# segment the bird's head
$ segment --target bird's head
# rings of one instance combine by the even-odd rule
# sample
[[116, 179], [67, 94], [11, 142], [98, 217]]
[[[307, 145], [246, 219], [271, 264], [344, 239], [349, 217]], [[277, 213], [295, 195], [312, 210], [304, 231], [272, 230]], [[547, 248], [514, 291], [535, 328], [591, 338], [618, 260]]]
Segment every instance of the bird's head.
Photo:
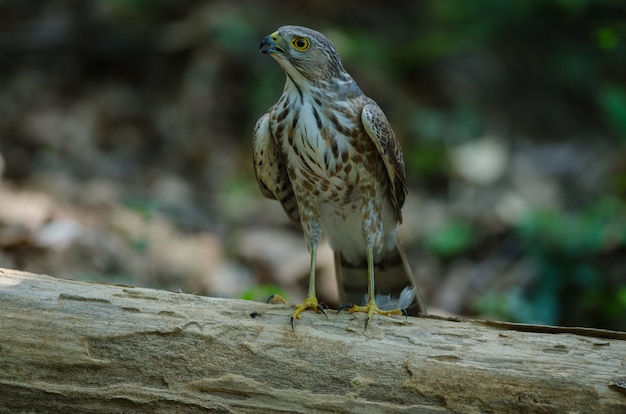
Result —
[[294, 80], [304, 78], [310, 81], [330, 80], [345, 72], [339, 57], [332, 42], [322, 34], [309, 28], [298, 26], [282, 26], [276, 31], [264, 38], [260, 46], [260, 52], [270, 54]]

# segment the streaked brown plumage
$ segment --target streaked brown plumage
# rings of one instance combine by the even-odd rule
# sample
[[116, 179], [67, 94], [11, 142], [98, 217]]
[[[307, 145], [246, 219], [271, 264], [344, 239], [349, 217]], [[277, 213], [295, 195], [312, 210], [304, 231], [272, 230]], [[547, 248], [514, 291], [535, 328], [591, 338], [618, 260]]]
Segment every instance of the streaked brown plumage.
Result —
[[[260, 51], [271, 55], [286, 72], [286, 83], [280, 100], [257, 122], [254, 132], [254, 168], [259, 186], [264, 196], [278, 200], [291, 220], [302, 227], [311, 256], [309, 296], [293, 313], [292, 320], [300, 317], [300, 312], [308, 308], [321, 312], [315, 296], [315, 264], [317, 248], [324, 232], [334, 251], [339, 288], [342, 300], [359, 304], [366, 294], [371, 298], [364, 307], [354, 306], [349, 310], [368, 312], [367, 322], [373, 313], [391, 314], [399, 311], [381, 311], [373, 301], [374, 285], [377, 292], [398, 297], [405, 286], [412, 285], [417, 301], [412, 313], [426, 313], [406, 260], [397, 240], [397, 229], [402, 220], [401, 209], [407, 193], [402, 152], [385, 115], [376, 103], [364, 94], [343, 67], [333, 44], [323, 34], [304, 27], [283, 26], [262, 41]], [[413, 299], [409, 293], [409, 300], [402, 307], [408, 306]]]

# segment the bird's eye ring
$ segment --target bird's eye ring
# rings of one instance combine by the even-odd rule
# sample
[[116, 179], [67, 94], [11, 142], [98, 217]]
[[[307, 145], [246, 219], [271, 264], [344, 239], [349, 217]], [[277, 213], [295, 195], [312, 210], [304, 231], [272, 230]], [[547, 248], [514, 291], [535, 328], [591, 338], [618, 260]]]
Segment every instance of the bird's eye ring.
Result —
[[298, 51], [305, 51], [309, 49], [310, 47], [310, 42], [307, 38], [301, 37], [296, 37], [291, 41], [291, 45]]

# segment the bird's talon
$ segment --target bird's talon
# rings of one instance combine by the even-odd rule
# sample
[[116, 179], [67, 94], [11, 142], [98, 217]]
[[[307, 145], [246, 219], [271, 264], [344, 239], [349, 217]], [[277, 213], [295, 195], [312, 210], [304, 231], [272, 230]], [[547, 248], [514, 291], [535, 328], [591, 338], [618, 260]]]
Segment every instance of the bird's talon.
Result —
[[266, 303], [269, 304], [287, 304], [288, 302], [278, 294], [271, 294], [267, 299]]
[[317, 313], [323, 313], [327, 317], [326, 313], [323, 308], [318, 302], [316, 296], [311, 296], [306, 298], [304, 302], [296, 307], [296, 310], [292, 313], [291, 320], [291, 325], [293, 330], [294, 322], [293, 324], [294, 319], [301, 319], [301, 313], [307, 309], [311, 309]]
[[350, 304], [346, 304], [341, 306], [338, 311], [348, 308], [348, 313], [362, 312], [366, 313], [367, 317], [365, 321], [365, 328], [366, 330], [371, 319], [372, 315], [377, 314], [386, 316], [399, 315], [403, 315], [408, 318], [408, 313], [406, 309], [384, 310], [381, 309], [372, 301], [363, 306], [361, 306]]
[[340, 312], [345, 309], [349, 309], [353, 307], [355, 305], [351, 303], [346, 303], [339, 307], [336, 313], [338, 314]]

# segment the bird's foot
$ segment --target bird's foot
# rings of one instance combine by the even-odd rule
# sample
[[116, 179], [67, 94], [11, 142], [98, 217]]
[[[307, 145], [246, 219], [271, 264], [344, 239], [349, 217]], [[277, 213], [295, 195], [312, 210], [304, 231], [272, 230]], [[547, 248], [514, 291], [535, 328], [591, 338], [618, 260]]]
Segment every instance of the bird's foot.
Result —
[[317, 313], [321, 313], [328, 317], [322, 306], [318, 302], [317, 298], [314, 296], [308, 296], [303, 303], [298, 305], [295, 311], [292, 313], [290, 322], [293, 331], [294, 327], [294, 319], [301, 319], [301, 314], [304, 310], [311, 309]]
[[370, 320], [373, 314], [378, 314], [387, 316], [396, 315], [403, 315], [408, 316], [406, 309], [402, 309], [384, 310], [380, 309], [374, 301], [369, 301], [363, 306], [352, 304], [345, 304], [340, 307], [337, 312], [338, 313], [342, 310], [347, 309], [349, 313], [362, 312], [366, 313], [367, 317], [365, 321], [365, 329], [367, 329]]
[[266, 302], [268, 304], [286, 304], [288, 303], [283, 297], [278, 294], [273, 294], [269, 296]]

